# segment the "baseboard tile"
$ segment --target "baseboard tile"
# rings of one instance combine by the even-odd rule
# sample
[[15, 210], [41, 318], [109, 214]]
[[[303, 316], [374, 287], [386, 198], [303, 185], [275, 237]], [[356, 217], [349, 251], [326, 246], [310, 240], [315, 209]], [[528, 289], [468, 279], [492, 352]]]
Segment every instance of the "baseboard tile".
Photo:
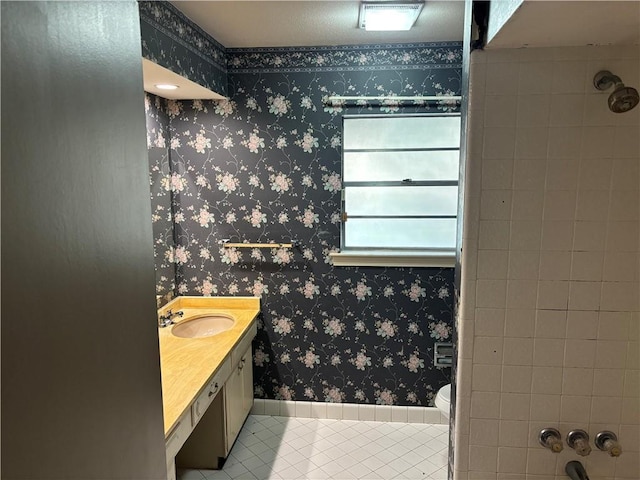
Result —
[[251, 414], [258, 415], [263, 415], [265, 414], [264, 409], [264, 399], [254, 399], [254, 402], [251, 410]]
[[289, 417], [353, 420], [429, 424], [448, 424], [449, 422], [436, 407], [397, 406], [339, 403], [291, 401], [281, 400], [255, 399], [251, 413], [257, 415], [267, 415]]

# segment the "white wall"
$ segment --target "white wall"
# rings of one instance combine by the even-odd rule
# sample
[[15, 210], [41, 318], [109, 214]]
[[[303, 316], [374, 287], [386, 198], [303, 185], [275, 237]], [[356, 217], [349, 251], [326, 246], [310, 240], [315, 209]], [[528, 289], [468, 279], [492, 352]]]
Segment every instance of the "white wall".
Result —
[[[640, 53], [638, 47], [579, 47], [480, 51], [472, 52], [465, 220], [463, 236], [463, 268], [455, 445], [455, 479], [566, 479], [563, 469], [568, 460], [582, 460], [592, 479], [637, 479], [639, 470], [640, 292], [639, 186], [640, 182], [640, 107], [625, 114], [612, 114], [607, 107], [607, 94], [592, 88], [593, 74], [605, 67], [620, 76], [628, 85], [640, 88]], [[616, 460], [595, 449], [588, 458], [579, 457], [568, 447], [558, 456], [538, 445], [537, 435], [541, 427], [556, 427], [565, 435], [571, 428], [584, 428], [592, 437], [603, 428], [617, 432], [625, 453]]]
[[506, 24], [517, 10], [521, 7], [523, 0], [495, 0], [490, 3], [490, 11], [487, 35], [487, 43], [491, 41], [505, 24]]
[[159, 480], [166, 477], [152, 241], [138, 11], [135, 0], [124, 2], [2, 2], [2, 479], [9, 480], [93, 479], [98, 480]]

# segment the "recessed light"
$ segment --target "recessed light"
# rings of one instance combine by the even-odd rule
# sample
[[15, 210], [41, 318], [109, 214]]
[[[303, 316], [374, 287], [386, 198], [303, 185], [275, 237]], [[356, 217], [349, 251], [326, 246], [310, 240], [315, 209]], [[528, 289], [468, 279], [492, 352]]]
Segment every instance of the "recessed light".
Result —
[[415, 23], [423, 7], [424, 2], [362, 2], [360, 8], [360, 15], [359, 24], [360, 28], [370, 31], [405, 31], [410, 30]]
[[174, 90], [180, 88], [176, 85], [172, 84], [155, 84], [155, 87], [162, 90]]

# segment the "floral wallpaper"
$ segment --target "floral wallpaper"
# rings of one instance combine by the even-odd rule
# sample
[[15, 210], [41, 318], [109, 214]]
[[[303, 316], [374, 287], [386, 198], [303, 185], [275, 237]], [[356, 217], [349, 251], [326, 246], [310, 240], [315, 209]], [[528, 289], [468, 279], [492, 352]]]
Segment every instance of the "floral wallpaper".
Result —
[[138, 1], [142, 41], [142, 53], [143, 57], [177, 73], [221, 95], [226, 95], [227, 74], [225, 48], [168, 2], [160, 1]]
[[[325, 46], [313, 47], [253, 48], [252, 49], [240, 48], [227, 49], [228, 68], [236, 73], [261, 73], [310, 71], [376, 71], [388, 69], [401, 70], [449, 69], [453, 66], [461, 67], [461, 44], [457, 42], [441, 42], [437, 43], [403, 44], [401, 49], [396, 45]], [[437, 94], [438, 87], [432, 94]]]
[[156, 295], [163, 297], [160, 303], [164, 304], [173, 297], [175, 292], [176, 266], [173, 255], [175, 242], [174, 236], [171, 189], [167, 182], [171, 177], [169, 138], [169, 117], [166, 112], [163, 104], [164, 100], [159, 97], [146, 94], [145, 99], [145, 107], [147, 123], [147, 145], [150, 175], [150, 190], [152, 209], [152, 220], [154, 239], [154, 252], [156, 275]]
[[[167, 115], [171, 132], [163, 141], [170, 146], [170, 172], [165, 171], [159, 185], [171, 194], [176, 246], [164, 244], [165, 252], [157, 259], [173, 259], [176, 266], [176, 293], [182, 295], [260, 295], [261, 312], [258, 335], [254, 343], [255, 397], [312, 401], [431, 406], [438, 388], [449, 382], [450, 369], [433, 367], [433, 343], [452, 340], [454, 269], [414, 268], [332, 267], [328, 254], [339, 248], [341, 179], [341, 120], [342, 114], [451, 111], [458, 106], [444, 102], [400, 107], [391, 100], [380, 105], [361, 103], [351, 107], [341, 104], [327, 105], [327, 95], [440, 95], [460, 94], [461, 44], [424, 44], [368, 47], [327, 47], [288, 49], [228, 49], [228, 101], [161, 101], [148, 96], [149, 117]], [[298, 242], [295, 248], [252, 249], [224, 248], [223, 238], [235, 242]], [[152, 143], [158, 134], [149, 133]]]

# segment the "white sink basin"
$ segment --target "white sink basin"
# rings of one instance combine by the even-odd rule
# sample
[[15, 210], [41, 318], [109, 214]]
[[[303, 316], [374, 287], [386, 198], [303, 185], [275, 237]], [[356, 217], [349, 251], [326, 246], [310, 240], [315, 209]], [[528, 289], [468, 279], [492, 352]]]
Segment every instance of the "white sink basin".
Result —
[[183, 338], [199, 338], [212, 336], [221, 333], [230, 329], [234, 326], [235, 320], [230, 316], [219, 314], [214, 315], [205, 315], [198, 317], [186, 319], [173, 326], [171, 332], [175, 336]]

